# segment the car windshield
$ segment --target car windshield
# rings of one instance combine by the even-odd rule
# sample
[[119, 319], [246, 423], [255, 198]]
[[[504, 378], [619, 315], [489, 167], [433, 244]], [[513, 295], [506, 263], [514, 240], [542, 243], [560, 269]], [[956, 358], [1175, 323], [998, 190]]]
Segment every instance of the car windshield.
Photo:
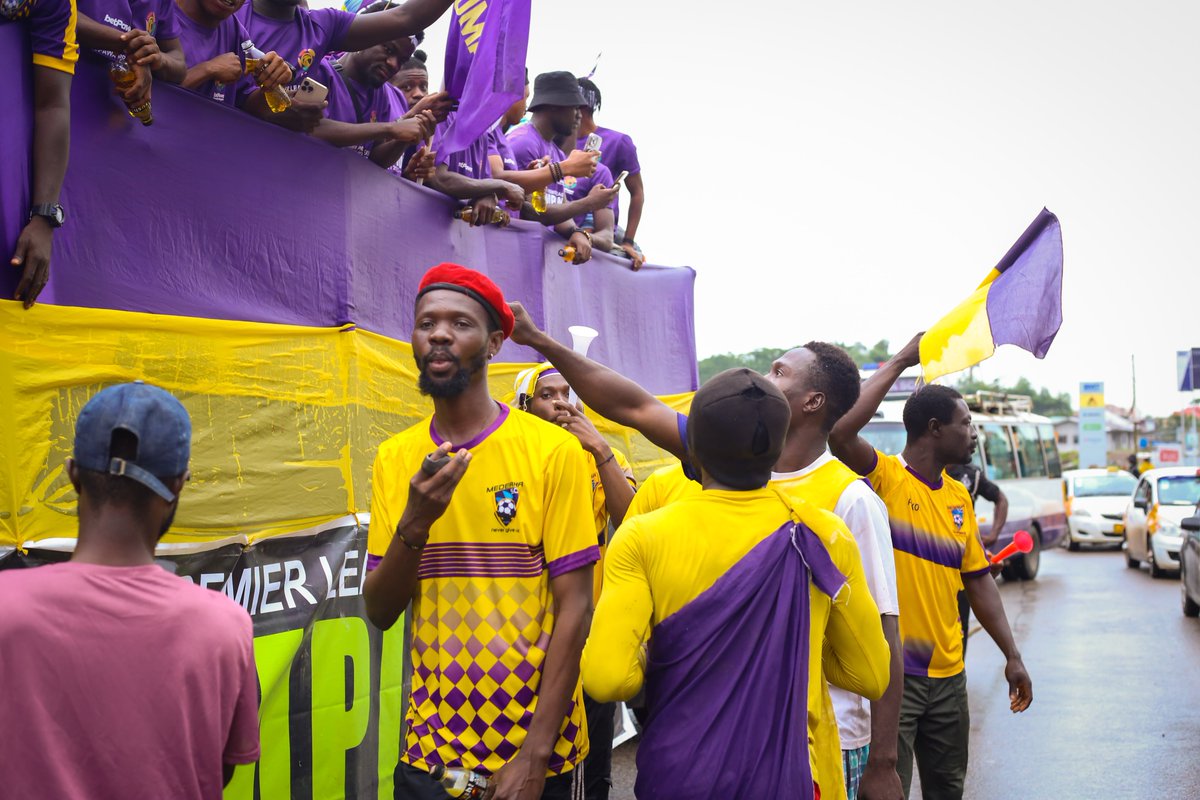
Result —
[[1081, 476], [1073, 479], [1074, 497], [1119, 496], [1130, 496], [1137, 483], [1136, 479], [1130, 474], [1126, 472], [1119, 472], [1107, 475], [1089, 476]]
[[902, 424], [893, 422], [871, 422], [861, 430], [860, 435], [870, 443], [873, 447], [886, 455], [896, 455], [902, 451], [906, 442], [906, 434]]
[[1184, 475], [1159, 478], [1158, 485], [1159, 504], [1163, 505], [1176, 506], [1193, 506], [1200, 502], [1200, 475]]

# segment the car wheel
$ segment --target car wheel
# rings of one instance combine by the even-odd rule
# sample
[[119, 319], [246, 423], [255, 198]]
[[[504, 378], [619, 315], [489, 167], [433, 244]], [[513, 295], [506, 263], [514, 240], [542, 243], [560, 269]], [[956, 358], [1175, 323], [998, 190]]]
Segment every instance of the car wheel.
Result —
[[1030, 531], [1033, 546], [1030, 552], [1012, 558], [1012, 573], [1018, 580], [1031, 580], [1035, 579], [1040, 567], [1041, 539], [1040, 531], [1034, 526]]
[[1073, 539], [1069, 539], [1067, 549], [1072, 552], [1078, 552], [1081, 548], [1081, 544]]
[[[1200, 615], [1200, 604], [1198, 604], [1189, 596], [1186, 583], [1182, 583], [1182, 608], [1184, 616], [1194, 618]], [[1181, 572], [1181, 582], [1183, 576]]]
[[1147, 555], [1146, 562], [1150, 569], [1150, 573], [1153, 578], [1161, 578], [1166, 576], [1166, 571], [1159, 566], [1155, 557], [1152, 544], [1147, 542]]
[[1130, 545], [1127, 537], [1124, 542], [1125, 559], [1127, 567], [1133, 569], [1139, 568], [1140, 564], [1140, 560], [1132, 557], [1130, 550]]

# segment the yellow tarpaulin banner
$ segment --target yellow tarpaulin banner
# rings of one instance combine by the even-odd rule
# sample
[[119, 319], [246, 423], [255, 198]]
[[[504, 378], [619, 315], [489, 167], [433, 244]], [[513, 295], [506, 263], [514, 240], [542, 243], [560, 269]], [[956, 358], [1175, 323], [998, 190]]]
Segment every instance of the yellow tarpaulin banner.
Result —
[[[0, 528], [0, 547], [22, 548], [75, 535], [75, 495], [65, 474], [77, 411], [105, 385], [139, 379], [166, 388], [185, 404], [193, 423], [192, 478], [184, 492], [176, 522], [164, 542], [253, 541], [275, 534], [309, 529], [352, 513], [369, 512], [371, 462], [379, 443], [432, 412], [432, 403], [418, 392], [411, 345], [349, 326], [335, 329], [218, 320], [71, 307], [37, 306], [27, 312], [16, 302], [0, 301]], [[629, 456], [639, 477], [671, 461], [668, 455], [628, 430], [599, 419], [596, 426]], [[522, 364], [492, 364], [489, 371], [494, 397], [508, 397]], [[663, 398], [674, 407], [686, 411], [691, 394]]]

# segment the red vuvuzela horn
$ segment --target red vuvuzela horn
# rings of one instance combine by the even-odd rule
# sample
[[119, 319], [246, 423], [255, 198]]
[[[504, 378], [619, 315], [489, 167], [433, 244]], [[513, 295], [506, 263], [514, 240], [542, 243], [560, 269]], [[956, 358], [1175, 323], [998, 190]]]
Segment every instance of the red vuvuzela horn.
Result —
[[1022, 553], [1029, 553], [1033, 548], [1033, 541], [1031, 536], [1026, 530], [1019, 530], [1014, 535], [1013, 541], [990, 558], [990, 563], [994, 565], [999, 563], [1019, 552]]

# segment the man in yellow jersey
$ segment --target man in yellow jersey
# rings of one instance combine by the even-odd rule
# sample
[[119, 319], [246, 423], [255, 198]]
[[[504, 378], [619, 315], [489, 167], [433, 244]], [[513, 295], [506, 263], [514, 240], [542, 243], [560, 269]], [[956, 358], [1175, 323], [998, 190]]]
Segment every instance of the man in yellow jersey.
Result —
[[926, 386], [909, 397], [902, 413], [908, 441], [899, 457], [882, 454], [859, 435], [904, 369], [919, 363], [920, 334], [864, 383], [859, 401], [834, 427], [829, 440], [834, 453], [852, 468], [867, 476], [886, 504], [890, 517], [900, 600], [905, 612], [900, 621], [904, 660], [904, 693], [900, 720], [899, 767], [906, 795], [911, 783], [914, 753], [926, 799], [962, 798], [968, 760], [969, 714], [956, 595], [964, 587], [973, 612], [1007, 658], [1005, 673], [1010, 689], [1010, 706], [1013, 712], [1025, 711], [1032, 699], [1032, 685], [1015, 643], [981, 543], [971, 498], [966, 486], [944, 474], [948, 465], [969, 463], [978, 439], [967, 404], [956, 390], [938, 385]]
[[[593, 600], [598, 602], [601, 590], [604, 556], [608, 542], [609, 523], [619, 527], [634, 496], [636, 484], [631, 466], [625, 456], [611, 446], [590, 421], [570, 400], [570, 386], [552, 364], [546, 362], [519, 372], [515, 384], [515, 402], [517, 407], [549, 422], [560, 425], [577, 437], [590, 458], [592, 500], [597, 540], [601, 555], [593, 576]], [[584, 765], [585, 785], [584, 800], [607, 800], [611, 784], [612, 741], [614, 730], [615, 703], [598, 703], [585, 693], [584, 700], [587, 717], [590, 749]]]
[[[839, 683], [873, 699], [888, 687], [888, 650], [877, 609], [867, 588], [854, 540], [837, 517], [766, 485], [783, 446], [790, 416], [789, 403], [774, 385], [748, 369], [735, 369], [717, 375], [695, 394], [688, 429], [692, 466], [700, 473], [703, 490], [649, 514], [627, 519], [614, 538], [605, 568], [605, 585], [582, 660], [585, 689], [599, 700], [628, 699], [645, 686], [648, 714], [639, 747], [636, 795], [664, 800], [747, 797], [819, 797], [824, 778], [809, 746], [808, 721], [824, 688], [820, 667], [822, 646], [834, 655], [829, 663]], [[812, 629], [824, 630], [823, 637], [809, 638]]]
[[428, 271], [418, 287], [412, 343], [422, 392], [433, 397], [434, 414], [381, 445], [373, 466], [368, 571], [363, 594], [370, 621], [387, 630], [412, 602], [412, 680], [403, 747], [395, 775], [397, 799], [444, 800], [446, 793], [427, 773], [436, 765], [468, 769], [490, 778], [496, 800], [574, 797], [588, 743], [579, 673], [580, 654], [590, 623], [592, 566], [599, 557], [589, 500], [587, 460], [577, 439], [561, 428], [496, 402], [488, 392], [487, 365], [512, 330], [512, 318], [498, 287], [479, 272], [444, 263]]
[[[899, 641], [897, 593], [889, 525], [883, 503], [858, 475], [832, 457], [827, 448], [828, 430], [858, 399], [860, 381], [857, 367], [842, 349], [828, 343], [812, 342], [783, 354], [763, 377], [780, 389], [790, 404], [791, 420], [772, 483], [817, 506], [841, 516], [858, 544], [868, 585], [882, 616], [883, 628], [891, 649], [891, 687], [881, 700], [870, 704], [852, 692], [834, 686], [821, 698], [822, 713], [815, 715], [813, 734], [823, 775], [822, 790], [826, 800], [860, 797], [866, 800], [896, 800], [901, 797], [901, 784], [895, 768], [897, 732], [902, 676]], [[584, 402], [607, 418], [639, 430], [654, 443], [686, 459], [686, 417], [675, 412], [637, 384], [558, 343], [536, 328], [522, 308], [515, 307], [514, 340], [540, 351], [561, 370]], [[627, 517], [653, 510], [699, 489], [699, 483], [688, 478], [681, 463], [652, 474], [633, 499]], [[843, 780], [830, 777], [840, 768]]]

